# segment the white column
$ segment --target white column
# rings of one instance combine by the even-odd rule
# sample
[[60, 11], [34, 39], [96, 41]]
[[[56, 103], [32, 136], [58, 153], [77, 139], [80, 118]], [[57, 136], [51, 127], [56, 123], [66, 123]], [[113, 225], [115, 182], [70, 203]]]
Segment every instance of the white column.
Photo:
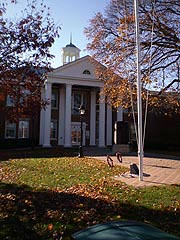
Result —
[[117, 130], [118, 132], [117, 127], [117, 122], [120, 122], [118, 121], [122, 122], [123, 120], [123, 109], [120, 105], [117, 109], [117, 120], [115, 121], [117, 121], [114, 126], [114, 142], [116, 145], [118, 141], [117, 136]]
[[95, 146], [96, 144], [95, 138], [96, 132], [96, 93], [95, 91], [91, 91], [91, 99], [90, 114], [90, 144], [91, 146]]
[[[45, 120], [44, 114], [45, 110], [43, 109], [41, 109], [40, 116], [40, 126], [39, 141], [39, 145], [43, 145], [44, 141], [44, 118]], [[41, 99], [43, 99], [44, 101], [45, 97], [45, 90], [46, 89], [42, 88], [41, 93]]]
[[45, 88], [45, 100], [46, 98], [49, 102], [49, 103], [46, 107], [45, 111], [44, 112], [44, 134], [43, 147], [48, 147], [52, 146], [50, 144], [50, 130], [51, 124], [50, 126], [51, 122], [51, 100], [52, 84], [47, 82], [46, 81]]
[[117, 110], [117, 121], [123, 121], [123, 110], [121, 106], [119, 106]]
[[72, 85], [68, 84], [66, 86], [65, 106], [65, 141], [64, 146], [66, 147], [70, 147], [72, 146], [71, 137], [71, 99]]
[[105, 102], [102, 100], [104, 100], [104, 96], [101, 95], [100, 97], [99, 110], [99, 147], [105, 147]]
[[65, 125], [65, 90], [64, 88], [60, 88], [59, 93], [59, 124], [58, 139], [58, 145], [64, 145], [64, 139], [65, 131], [64, 133]]
[[106, 125], [106, 144], [107, 146], [111, 146], [112, 144], [112, 107], [109, 105], [107, 105], [107, 114], [106, 118], [107, 116]]

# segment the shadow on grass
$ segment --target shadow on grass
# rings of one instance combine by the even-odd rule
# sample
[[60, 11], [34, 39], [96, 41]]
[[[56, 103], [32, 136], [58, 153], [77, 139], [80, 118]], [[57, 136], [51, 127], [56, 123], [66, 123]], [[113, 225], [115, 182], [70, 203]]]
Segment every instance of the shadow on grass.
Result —
[[[0, 161], [4, 161], [12, 159], [29, 158], [44, 158], [63, 157], [73, 157], [78, 156], [79, 152], [79, 148], [77, 147], [68, 148], [60, 147], [44, 148], [38, 147], [36, 148], [10, 149], [8, 149], [4, 150], [0, 149]], [[112, 149], [110, 148], [87, 147], [84, 147], [84, 155], [93, 157], [96, 156], [104, 156], [111, 155], [112, 153]], [[170, 159], [175, 160], [180, 160], [180, 154], [179, 152], [173, 155], [169, 155], [171, 154], [171, 152], [167, 152], [163, 154], [162, 152], [156, 153], [147, 153], [149, 152], [145, 153], [145, 157], [154, 158]], [[133, 156], [137, 157], [137, 152], [132, 152], [124, 154], [124, 156]]]
[[63, 157], [71, 157], [78, 156], [78, 148], [67, 148], [54, 147], [50, 148], [38, 148], [30, 149], [32, 148], [20, 149], [14, 149], [4, 150], [0, 150], [0, 161], [4, 161], [12, 159], [29, 158], [44, 158]]
[[115, 219], [119, 216], [123, 219], [142, 221], [148, 222], [155, 226], [160, 228], [165, 231], [173, 233], [177, 235], [180, 233], [180, 213], [166, 210], [155, 210], [146, 208], [139, 205], [133, 205], [127, 202], [110, 202], [102, 198], [97, 198], [95, 199], [79, 195], [74, 192], [65, 191], [57, 192], [48, 190], [44, 191], [34, 191], [27, 186], [19, 186], [11, 184], [0, 183], [0, 214], [1, 218], [0, 222], [1, 226], [0, 235], [0, 239], [26, 240], [31, 239], [35, 240], [48, 239], [60, 240], [61, 239], [71, 239], [71, 235], [75, 232], [88, 226], [109, 221]]

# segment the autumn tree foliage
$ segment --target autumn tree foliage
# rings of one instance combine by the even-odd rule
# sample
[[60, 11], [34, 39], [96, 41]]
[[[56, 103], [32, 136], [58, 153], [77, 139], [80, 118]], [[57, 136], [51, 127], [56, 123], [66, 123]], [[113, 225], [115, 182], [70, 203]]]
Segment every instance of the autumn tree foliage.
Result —
[[57, 27], [50, 15], [48, 7], [42, 2], [36, 1], [38, 0], [27, 1], [27, 7], [22, 12], [21, 17], [16, 17], [10, 18], [7, 14], [8, 5], [16, 4], [16, 1], [6, 0], [0, 5], [1, 18], [0, 16], [0, 89], [1, 99], [2, 101], [2, 96], [8, 96], [13, 103], [13, 108], [6, 108], [1, 101], [0, 106], [1, 110], [7, 111], [7, 113], [13, 121], [17, 120], [22, 114], [31, 113], [32, 116], [38, 114], [41, 108], [46, 106], [47, 102], [41, 99], [41, 90], [47, 73], [52, 70], [50, 61], [53, 57], [50, 52], [50, 49], [54, 42], [55, 38], [59, 36], [59, 27]]
[[[141, 50], [141, 60], [142, 90], [142, 97], [145, 101], [147, 97], [147, 90], [151, 90], [148, 96], [149, 105], [163, 108], [173, 108], [173, 111], [179, 111], [180, 105], [179, 95], [180, 91], [180, 28], [180, 13], [179, 15], [180, 4], [179, 0], [153, 0], [151, 1], [139, 0], [139, 16], [140, 34], [139, 34]], [[85, 33], [89, 41], [87, 48], [92, 54], [94, 58], [106, 66], [105, 72], [101, 68], [97, 68], [97, 73], [104, 82], [104, 93], [106, 94], [108, 102], [116, 107], [120, 105], [128, 108], [131, 104], [132, 100], [136, 102], [136, 56], [135, 31], [134, 0], [111, 0], [103, 13], [98, 12], [90, 21], [89, 26], [85, 28]]]

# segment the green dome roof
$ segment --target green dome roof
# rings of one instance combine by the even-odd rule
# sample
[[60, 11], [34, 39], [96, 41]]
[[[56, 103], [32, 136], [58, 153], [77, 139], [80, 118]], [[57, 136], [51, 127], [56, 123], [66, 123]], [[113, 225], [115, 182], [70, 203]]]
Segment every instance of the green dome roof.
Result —
[[75, 45], [70, 42], [70, 44], [67, 44], [66, 47], [72, 47], [77, 48]]

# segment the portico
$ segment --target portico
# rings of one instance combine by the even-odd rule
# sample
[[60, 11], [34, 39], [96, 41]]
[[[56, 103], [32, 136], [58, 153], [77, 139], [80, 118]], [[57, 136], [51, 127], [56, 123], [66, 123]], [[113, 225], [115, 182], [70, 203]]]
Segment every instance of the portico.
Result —
[[[41, 110], [40, 123], [40, 144], [44, 147], [50, 147], [52, 142], [56, 142], [57, 145], [67, 147], [71, 147], [80, 144], [80, 124], [79, 113], [77, 110], [81, 104], [85, 104], [86, 112], [83, 123], [83, 145], [104, 147], [112, 145], [112, 110], [110, 106], [106, 106], [103, 97], [99, 98], [99, 93], [103, 85], [103, 83], [94, 75], [95, 67], [90, 60], [90, 56], [86, 56], [70, 63], [64, 65], [54, 70], [48, 77], [43, 90], [42, 97], [45, 97], [49, 102], [45, 110]], [[57, 93], [56, 100], [58, 102], [56, 110], [54, 109], [52, 103], [54, 104], [54, 94], [55, 89]], [[53, 128], [53, 122], [55, 122], [57, 126]]]

